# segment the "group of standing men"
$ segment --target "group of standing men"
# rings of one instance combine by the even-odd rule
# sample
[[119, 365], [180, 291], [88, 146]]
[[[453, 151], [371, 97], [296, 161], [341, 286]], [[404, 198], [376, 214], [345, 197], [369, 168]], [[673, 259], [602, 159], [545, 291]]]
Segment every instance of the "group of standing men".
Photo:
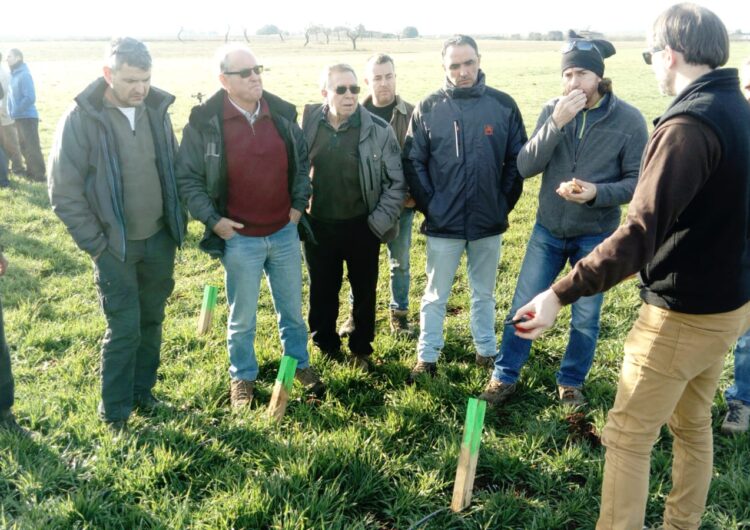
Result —
[[[671, 7], [656, 21], [644, 60], [652, 65], [664, 93], [679, 94], [648, 141], [644, 119], [636, 109], [616, 97], [604, 72], [604, 60], [616, 51], [610, 42], [571, 35], [562, 52], [563, 95], [544, 106], [530, 141], [513, 98], [486, 85], [476, 41], [463, 34], [447, 40], [442, 50], [446, 85], [413, 108], [396, 96], [394, 60], [384, 55], [373, 57], [366, 68], [370, 97], [360, 106], [356, 72], [345, 63], [327, 67], [320, 83], [324, 104], [307, 106], [299, 128], [295, 106], [262, 89], [263, 66], [246, 46], [222, 48], [217, 58], [222, 89], [192, 111], [178, 148], [167, 110], [175, 98], [150, 86], [151, 57], [142, 42], [128, 38], [114, 41], [102, 76], [86, 88], [61, 122], [50, 159], [49, 192], [53, 208], [80, 247], [91, 256], [107, 328], [103, 345], [101, 417], [112, 429], [123, 429], [133, 408], [152, 409], [165, 305], [173, 288], [174, 251], [183, 242], [187, 221], [181, 203], [206, 227], [200, 248], [221, 260], [226, 274], [231, 401], [236, 408], [250, 405], [258, 372], [254, 341], [261, 274], [267, 277], [278, 319], [283, 352], [298, 360], [296, 377], [309, 392], [320, 394], [325, 387], [310, 363], [303, 317], [300, 238], [310, 278], [309, 328], [314, 342], [326, 356], [341, 357], [341, 335], [347, 335], [353, 364], [368, 370], [374, 332], [379, 246], [388, 242], [392, 273], [391, 327], [396, 333], [408, 333], [408, 254], [414, 206], [424, 214], [423, 232], [427, 235], [427, 284], [421, 305], [417, 363], [409, 378], [435, 374], [448, 298], [461, 255], [466, 252], [471, 290], [471, 328], [478, 364], [495, 368], [482, 398], [498, 405], [512, 393], [533, 339], [552, 324], [561, 304], [573, 303], [570, 338], [557, 379], [562, 401], [581, 404], [581, 388], [594, 356], [603, 291], [640, 269], [644, 306], [625, 346], [625, 360], [615, 403], [602, 438], [607, 449], [599, 528], [639, 528], [643, 521], [648, 481], [648, 456], [661, 426], [668, 422], [675, 436], [674, 486], [664, 515], [667, 527], [697, 529], [711, 478], [710, 408], [726, 350], [750, 325], [750, 224], [750, 108], [740, 95], [735, 70], [717, 70], [728, 58], [727, 30], [712, 12], [688, 3]], [[498, 355], [495, 335], [494, 290], [503, 232], [526, 179], [542, 172], [537, 216], [509, 314], [517, 329], [507, 327]], [[352, 289], [352, 310], [344, 330], [336, 331], [344, 263]], [[619, 229], [619, 206], [632, 200], [627, 220]], [[551, 285], [567, 261], [574, 267], [570, 274]], [[0, 275], [7, 266], [0, 253]]]

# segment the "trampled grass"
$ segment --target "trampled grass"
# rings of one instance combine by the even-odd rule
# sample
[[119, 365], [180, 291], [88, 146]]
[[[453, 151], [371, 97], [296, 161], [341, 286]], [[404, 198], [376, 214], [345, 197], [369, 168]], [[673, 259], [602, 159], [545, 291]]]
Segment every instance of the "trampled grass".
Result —
[[[0, 284], [17, 385], [16, 414], [38, 435], [27, 441], [0, 432], [0, 526], [4, 528], [144, 528], [405, 529], [438, 510], [421, 528], [440, 529], [512, 528], [535, 529], [593, 528], [597, 516], [603, 449], [585, 433], [590, 423], [599, 432], [612, 402], [625, 337], [639, 304], [635, 280], [627, 281], [607, 294], [596, 360], [586, 384], [588, 404], [578, 429], [570, 428], [570, 410], [560, 406], [554, 396], [555, 375], [566, 342], [569, 311], [563, 312], [556, 328], [535, 344], [518, 392], [507, 406], [487, 414], [472, 505], [459, 515], [448, 512], [467, 399], [480, 393], [489, 375], [474, 365], [469, 323], [469, 292], [465, 269], [459, 270], [446, 321], [446, 341], [438, 378], [412, 388], [403, 384], [415, 358], [415, 342], [390, 337], [387, 322], [388, 284], [386, 261], [381, 257], [375, 373], [366, 374], [312, 355], [329, 388], [322, 402], [306, 403], [296, 385], [285, 419], [277, 426], [266, 421], [265, 412], [281, 354], [270, 298], [264, 285], [258, 318], [257, 346], [261, 368], [256, 406], [247, 414], [236, 414], [228, 408], [228, 363], [225, 344], [226, 305], [222, 286], [214, 325], [208, 335], [196, 337], [195, 327], [205, 283], [223, 286], [222, 266], [196, 250], [201, 227], [192, 222], [186, 246], [178, 255], [175, 292], [168, 306], [157, 394], [173, 405], [151, 417], [135, 414], [128, 434], [114, 439], [97, 420], [99, 346], [104, 324], [97, 301], [89, 259], [78, 250], [49, 208], [44, 187], [16, 180], [14, 189], [0, 191], [0, 222], [11, 268]], [[301, 43], [259, 39], [253, 45], [267, 69], [265, 87], [301, 106], [319, 99], [317, 77], [325, 63], [347, 61], [360, 68], [375, 51], [389, 51], [396, 59], [400, 93], [413, 103], [441, 84], [439, 41], [359, 42], [360, 50], [352, 53], [345, 41], [301, 47]], [[556, 43], [480, 41], [488, 83], [510, 93], [519, 103], [530, 133], [543, 102], [559, 92]], [[103, 43], [28, 43], [21, 45], [37, 81], [43, 146], [48, 151], [56, 122], [73, 97], [99, 73]], [[750, 447], [747, 435], [731, 439], [716, 435], [715, 472], [703, 528], [732, 529], [750, 526]], [[154, 84], [177, 95], [171, 118], [179, 132], [197, 93], [211, 94], [217, 87], [210, 57], [217, 43], [158, 43], [152, 44]], [[641, 43], [622, 43], [606, 65], [618, 95], [639, 107], [648, 120], [657, 116], [670, 100], [658, 96], [650, 70], [640, 60]], [[507, 312], [534, 217], [538, 179], [528, 181], [504, 239], [497, 286], [498, 324]], [[670, 485], [670, 436], [665, 432], [653, 455], [647, 522], [658, 523]], [[414, 231], [410, 317], [415, 321], [424, 284], [424, 240]], [[732, 66], [750, 53], [750, 44], [733, 45]], [[724, 409], [723, 397], [716, 395], [715, 427]], [[725, 387], [731, 374], [731, 356], [721, 383]]]

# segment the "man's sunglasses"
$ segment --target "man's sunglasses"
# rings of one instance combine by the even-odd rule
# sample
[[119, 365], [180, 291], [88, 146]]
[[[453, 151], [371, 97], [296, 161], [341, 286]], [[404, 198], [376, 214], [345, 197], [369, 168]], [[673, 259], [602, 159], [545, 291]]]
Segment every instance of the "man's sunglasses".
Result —
[[340, 95], [344, 95], [348, 90], [354, 95], [359, 94], [361, 90], [361, 87], [357, 85], [345, 85], [341, 86], [338, 86], [334, 89], [336, 94]]
[[647, 65], [651, 65], [652, 63], [653, 55], [664, 50], [664, 48], [660, 47], [655, 47], [650, 49], [649, 49], [642, 52], [642, 56], [644, 60], [644, 61]]
[[242, 69], [237, 71], [230, 71], [222, 72], [226, 75], [238, 75], [244, 79], [250, 77], [254, 73], [257, 75], [261, 75], [264, 70], [264, 65], [256, 65], [256, 66], [249, 68]]
[[601, 54], [600, 50], [599, 50], [595, 44], [590, 41], [586, 40], [570, 40], [563, 44], [560, 50], [562, 54], [568, 53], [576, 49], [583, 51], [595, 50]]

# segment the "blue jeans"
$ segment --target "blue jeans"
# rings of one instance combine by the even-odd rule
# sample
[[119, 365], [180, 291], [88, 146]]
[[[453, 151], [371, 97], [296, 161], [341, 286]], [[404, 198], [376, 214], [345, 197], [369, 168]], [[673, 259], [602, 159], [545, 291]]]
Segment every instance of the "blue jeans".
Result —
[[[573, 266], [610, 235], [610, 233], [564, 238], [557, 238], [537, 222], [533, 228], [519, 276], [508, 317], [515, 315], [516, 311], [541, 292], [548, 289], [568, 261]], [[603, 301], [603, 294], [581, 298], [572, 305], [572, 315], [569, 341], [557, 377], [558, 385], [581, 387], [592, 364], [599, 332], [600, 311]], [[531, 341], [517, 337], [513, 326], [505, 326], [500, 350], [495, 362], [494, 379], [511, 384], [518, 380], [521, 369], [527, 360], [531, 349]]]
[[258, 368], [254, 345], [256, 330], [256, 315], [260, 288], [261, 274], [265, 273], [276, 311], [283, 354], [296, 358], [298, 368], [309, 367], [309, 357], [307, 349], [307, 329], [302, 316], [301, 301], [302, 295], [301, 252], [297, 226], [291, 222], [283, 228], [266, 237], [251, 237], [237, 234], [225, 242], [225, 251], [222, 261], [224, 265], [229, 313], [227, 340], [230, 360], [230, 377], [252, 382], [257, 378]]
[[444, 345], [443, 330], [447, 302], [461, 257], [465, 251], [467, 255], [467, 265], [471, 294], [471, 311], [470, 315], [471, 331], [476, 350], [480, 355], [493, 356], [496, 351], [495, 322], [495, 300], [494, 295], [501, 245], [501, 235], [496, 235], [472, 241], [427, 236], [427, 262], [426, 266], [427, 284], [421, 303], [420, 316], [420, 333], [417, 350], [419, 360], [432, 363], [437, 362], [441, 350]]
[[726, 400], [738, 400], [742, 402], [746, 405], [750, 405], [750, 330], [739, 338], [734, 349], [734, 372], [735, 380], [734, 384], [725, 391], [725, 396]]
[[405, 208], [401, 213], [399, 224], [399, 236], [387, 244], [390, 270], [390, 281], [391, 295], [390, 310], [408, 310], [410, 278], [410, 252], [412, 233], [412, 226], [415, 213], [414, 208]]

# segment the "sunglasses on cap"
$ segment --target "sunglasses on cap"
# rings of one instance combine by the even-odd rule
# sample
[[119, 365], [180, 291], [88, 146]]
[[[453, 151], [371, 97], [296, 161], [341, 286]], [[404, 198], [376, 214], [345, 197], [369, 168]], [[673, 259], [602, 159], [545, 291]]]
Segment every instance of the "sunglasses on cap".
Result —
[[664, 47], [654, 47], [649, 49], [642, 52], [642, 56], [644, 61], [647, 65], [651, 65], [652, 61], [653, 55], [664, 50]]
[[256, 66], [249, 68], [242, 69], [237, 71], [226, 71], [222, 73], [225, 75], [238, 75], [244, 79], [250, 77], [254, 73], [257, 75], [261, 75], [264, 70], [264, 65], [256, 65]]
[[359, 94], [361, 90], [361, 87], [357, 85], [344, 85], [340, 86], [337, 86], [334, 90], [336, 94], [340, 95], [344, 95], [348, 90], [354, 95]]
[[586, 40], [571, 40], [562, 45], [560, 50], [562, 54], [568, 53], [576, 49], [582, 51], [586, 51], [595, 50], [601, 54], [601, 53], [595, 44], [590, 41]]

